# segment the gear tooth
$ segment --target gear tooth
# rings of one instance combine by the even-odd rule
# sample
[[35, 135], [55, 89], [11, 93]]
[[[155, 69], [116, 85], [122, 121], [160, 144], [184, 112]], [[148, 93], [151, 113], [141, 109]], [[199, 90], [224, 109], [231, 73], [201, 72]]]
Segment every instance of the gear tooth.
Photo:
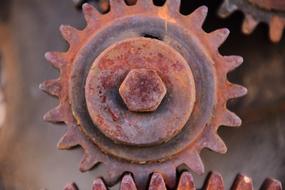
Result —
[[258, 23], [251, 15], [246, 14], [244, 20], [243, 19], [242, 29], [243, 33], [247, 34], [251, 34], [256, 27]]
[[159, 189], [160, 190], [167, 190], [166, 187], [164, 180], [161, 174], [157, 173], [153, 173], [151, 177], [149, 188], [149, 190], [155, 190]]
[[95, 179], [92, 185], [92, 190], [107, 190], [106, 186], [102, 179], [98, 178], [99, 179]]
[[224, 114], [223, 112], [223, 117], [221, 123], [221, 125], [223, 125], [231, 127], [237, 127], [241, 126], [242, 122], [240, 118], [234, 113], [228, 110], [225, 110]]
[[167, 10], [170, 10], [176, 13], [179, 13], [181, 4], [181, 0], [166, 0], [165, 5], [163, 5], [169, 9]]
[[133, 177], [129, 174], [128, 174], [124, 176], [121, 182], [120, 189], [121, 190], [137, 190]]
[[209, 39], [212, 43], [212, 45], [213, 45], [217, 48], [221, 46], [227, 38], [230, 32], [227, 28], [221, 28], [223, 29], [219, 29], [214, 31], [209, 34]]
[[222, 57], [224, 58], [226, 63], [225, 66], [227, 70], [227, 72], [229, 72], [235, 69], [240, 66], [243, 62], [243, 58], [240, 56], [226, 56]]
[[51, 95], [55, 96], [59, 96], [61, 91], [62, 87], [60, 83], [59, 79], [53, 79], [55, 80], [50, 80], [44, 81], [44, 82], [40, 84], [39, 88], [44, 91]]
[[91, 5], [87, 3], [84, 3], [82, 7], [83, 12], [85, 19], [87, 23], [88, 24], [90, 24], [95, 23], [93, 22], [97, 20], [97, 17], [101, 16], [100, 15], [100, 14], [96, 9], [96, 8]]
[[65, 58], [65, 54], [62, 52], [47, 52], [46, 54], [45, 52], [45, 57], [53, 66], [57, 68], [61, 68], [61, 66], [67, 63], [67, 60]]
[[209, 138], [208, 136], [209, 139], [207, 144], [205, 144], [206, 147], [216, 152], [221, 153], [223, 154], [227, 152], [227, 148], [224, 142], [218, 135], [214, 133], [215, 134], [211, 134]]
[[125, 3], [124, 0], [111, 0], [110, 3], [111, 11], [122, 11], [121, 8], [125, 7]]
[[75, 183], [72, 183], [65, 185], [64, 190], [78, 190], [78, 188]]
[[184, 159], [184, 163], [192, 170], [196, 173], [200, 175], [204, 173], [205, 169], [202, 161], [200, 156], [198, 152], [194, 151], [189, 151], [187, 155], [187, 157], [185, 161]]
[[212, 172], [208, 178], [204, 188], [202, 189], [206, 190], [210, 190], [212, 189], [219, 190], [224, 190], [225, 188], [224, 189], [224, 184], [222, 176], [218, 173], [214, 172]]
[[238, 175], [235, 180], [233, 185], [231, 189], [234, 190], [253, 190], [253, 186], [252, 179], [246, 176]]
[[140, 11], [145, 11], [152, 12], [155, 8], [155, 7], [152, 0], [137, 0], [137, 4], [136, 2], [135, 7]]
[[63, 117], [64, 111], [63, 113], [62, 109], [61, 105], [60, 105], [56, 107], [46, 113], [43, 118], [45, 121], [58, 123], [59, 122], [64, 122], [64, 115]]
[[178, 185], [177, 190], [196, 190], [196, 187], [195, 186], [193, 177], [190, 172], [183, 172], [179, 180], [179, 181]]
[[190, 14], [190, 17], [193, 23], [195, 23], [195, 25], [199, 28], [201, 28], [207, 16], [208, 10], [209, 9], [205, 6], [200, 6], [200, 7], [196, 9], [193, 13]]
[[228, 3], [230, 2], [228, 1], [224, 1], [220, 8], [219, 7], [218, 13], [220, 16], [220, 17], [224, 18], [229, 16], [235, 11], [238, 9], [236, 5]]
[[80, 163], [80, 171], [84, 172], [89, 170], [93, 168], [98, 162], [98, 160], [94, 157], [96, 156], [93, 156], [87, 152], [85, 152], [82, 159]]
[[274, 16], [270, 21], [269, 26], [269, 32], [270, 38], [272, 42], [276, 43], [280, 41], [282, 37], [284, 26], [284, 21], [283, 21], [279, 18]]
[[70, 127], [64, 135], [59, 141], [57, 145], [58, 149], [69, 149], [71, 148], [79, 145], [79, 142], [77, 138], [76, 138], [77, 136], [76, 131], [74, 127]]
[[227, 91], [227, 95], [229, 99], [231, 99], [241, 97], [246, 95], [247, 93], [247, 88], [243, 87], [243, 86], [231, 83], [229, 83], [226, 89]]
[[149, 7], [153, 6], [153, 1], [151, 0], [137, 0], [137, 1], [136, 5], [144, 7]]
[[96, 156], [95, 155], [96, 153], [92, 143], [83, 135], [78, 126], [74, 125], [72, 126], [71, 126], [60, 140], [58, 143], [57, 147], [60, 149], [69, 149], [76, 146], [80, 145], [84, 150], [84, 154], [80, 164], [80, 170], [84, 172], [85, 171], [89, 170], [95, 166], [99, 161], [98, 161]]
[[281, 182], [275, 179], [267, 178], [264, 182], [261, 187], [261, 190], [282, 190], [282, 186]]
[[169, 166], [165, 168], [160, 170], [159, 173], [161, 173], [163, 177], [164, 181], [164, 182], [168, 188], [173, 189], [175, 188], [177, 182], [176, 181], [176, 170], [177, 168], [173, 166]]
[[64, 39], [71, 44], [75, 43], [79, 41], [79, 31], [73, 27], [68, 25], [61, 25], [60, 27], [60, 31]]

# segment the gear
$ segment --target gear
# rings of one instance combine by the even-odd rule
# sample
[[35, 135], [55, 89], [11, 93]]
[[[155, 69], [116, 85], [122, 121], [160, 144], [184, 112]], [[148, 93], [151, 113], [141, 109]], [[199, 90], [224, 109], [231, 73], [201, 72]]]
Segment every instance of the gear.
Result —
[[261, 22], [267, 23], [269, 26], [269, 35], [272, 42], [278, 42], [281, 40], [283, 32], [285, 25], [285, 1], [281, 0], [225, 0], [219, 10], [219, 15], [222, 17], [228, 17], [229, 15], [237, 10], [241, 10], [245, 16], [243, 23], [242, 28], [243, 33], [248, 34], [252, 33], [256, 26]]
[[[208, 177], [202, 189], [204, 190], [213, 189], [224, 190], [225, 188], [222, 176], [218, 173], [212, 171], [208, 176]], [[235, 180], [232, 186], [231, 190], [253, 190], [253, 183], [251, 178], [242, 175], [238, 175]], [[176, 190], [194, 190], [196, 189], [194, 181], [192, 175], [188, 172], [183, 172], [179, 180]], [[154, 173], [151, 178], [148, 188], [150, 190], [167, 190], [163, 177], [158, 173]], [[282, 185], [280, 181], [271, 178], [267, 178], [263, 183], [260, 189], [263, 190], [282, 190]], [[122, 179], [120, 186], [120, 190], [137, 190], [136, 184], [135, 184], [134, 180], [130, 174], [126, 174]], [[94, 180], [92, 190], [108, 190], [102, 179], [98, 179]], [[78, 190], [78, 188], [74, 182], [65, 186], [64, 190]]]
[[43, 119], [52, 122], [64, 122], [69, 128], [58, 144], [59, 149], [67, 149], [80, 145], [84, 150], [84, 156], [80, 165], [81, 171], [87, 171], [100, 162], [107, 172], [103, 177], [108, 185], [114, 184], [124, 172], [132, 172], [139, 187], [144, 187], [150, 173], [157, 172], [161, 173], [169, 187], [175, 187], [176, 168], [183, 165], [200, 174], [205, 171], [199, 153], [204, 147], [220, 153], [226, 153], [227, 147], [216, 132], [220, 125], [241, 126], [241, 121], [238, 116], [228, 110], [226, 106], [228, 100], [245, 95], [247, 91], [244, 87], [230, 83], [227, 79], [227, 74], [241, 64], [243, 60], [240, 56], [223, 56], [219, 54], [218, 48], [225, 40], [230, 32], [226, 29], [220, 29], [210, 33], [205, 33], [201, 28], [207, 14], [207, 8], [203, 6], [194, 11], [191, 15], [186, 16], [179, 14], [180, 0], [169, 0], [161, 7], [155, 6], [151, 0], [138, 0], [135, 5], [129, 6], [122, 0], [112, 0], [110, 4], [110, 11], [106, 14], [100, 14], [95, 8], [88, 4], [83, 4], [83, 11], [88, 26], [80, 31], [70, 26], [61, 26], [60, 31], [70, 46], [67, 52], [48, 52], [45, 57], [60, 71], [60, 78], [43, 82], [40, 88], [52, 95], [57, 96], [60, 102], [58, 106], [47, 113]]

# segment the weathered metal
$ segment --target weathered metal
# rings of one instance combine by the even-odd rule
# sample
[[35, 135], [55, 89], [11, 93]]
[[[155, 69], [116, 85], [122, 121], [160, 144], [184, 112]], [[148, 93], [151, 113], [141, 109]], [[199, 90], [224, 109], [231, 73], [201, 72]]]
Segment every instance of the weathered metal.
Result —
[[[225, 188], [222, 176], [216, 172], [211, 172], [205, 182], [203, 187], [198, 189], [207, 190], [225, 190]], [[191, 173], [187, 172], [183, 172], [181, 175], [177, 184], [176, 190], [193, 190], [197, 189], [195, 183]], [[231, 188], [231, 190], [253, 190], [253, 183], [251, 178], [243, 175], [237, 175]], [[148, 190], [167, 190], [167, 188], [162, 175], [158, 173], [153, 173], [148, 186]], [[123, 176], [120, 185], [120, 190], [137, 190], [135, 182], [132, 176], [128, 174]], [[267, 178], [261, 186], [260, 190], [282, 190], [282, 184], [278, 180]], [[102, 179], [98, 178], [93, 183], [92, 190], [107, 190], [108, 186], [104, 183]], [[64, 188], [64, 190], [79, 190], [75, 183], [70, 183], [72, 184], [67, 184]]]
[[[209, 33], [204, 32], [201, 28], [207, 14], [207, 7], [201, 7], [188, 16], [179, 14], [180, 0], [167, 1], [162, 7], [154, 6], [151, 0], [141, 0], [132, 6], [127, 6], [123, 0], [112, 0], [110, 4], [110, 12], [102, 15], [91, 6], [87, 4], [83, 4], [83, 11], [87, 24], [86, 28], [80, 31], [70, 26], [63, 26], [59, 29], [70, 46], [67, 52], [57, 52], [47, 53], [46, 57], [54, 66], [60, 70], [60, 78], [43, 82], [41, 88], [50, 94], [58, 97], [60, 102], [58, 106], [45, 115], [44, 119], [53, 122], [64, 122], [70, 127], [57, 145], [61, 149], [69, 149], [79, 144], [84, 150], [84, 156], [81, 162], [80, 169], [84, 172], [101, 162], [108, 173], [103, 177], [108, 185], [114, 184], [125, 171], [132, 172], [139, 188], [145, 187], [149, 173], [158, 172], [162, 174], [167, 185], [171, 188], [175, 186], [176, 168], [184, 164], [189, 168], [198, 173], [203, 173], [205, 169], [198, 153], [204, 148], [208, 148], [214, 151], [222, 153], [226, 152], [226, 146], [216, 132], [221, 125], [236, 126], [241, 125], [241, 120], [226, 108], [227, 100], [245, 95], [247, 91], [244, 87], [230, 83], [227, 79], [227, 74], [242, 63], [242, 58], [238, 56], [221, 56], [217, 50], [227, 37], [230, 32], [226, 29], [222, 29]], [[150, 112], [139, 112], [129, 109], [128, 102], [121, 97], [119, 89], [128, 73], [135, 69], [146, 69], [155, 71], [166, 87], [166, 94], [158, 107]]]
[[[96, 59], [91, 68], [87, 77], [85, 89], [87, 107], [93, 123], [107, 136], [116, 142], [135, 145], [143, 145], [147, 146], [166, 142], [182, 130], [192, 112], [195, 100], [195, 86], [192, 73], [184, 58], [173, 49], [158, 40], [141, 37], [137, 38], [133, 38], [116, 43], [102, 52]], [[166, 94], [165, 100], [161, 102]], [[144, 114], [137, 112], [145, 112]], [[162, 105], [157, 109], [160, 104]]]
[[283, 32], [285, 25], [285, 0], [224, 0], [224, 2], [220, 8], [219, 13], [220, 17], [227, 17], [232, 13], [237, 10], [241, 10], [245, 16], [242, 27], [242, 31], [246, 34], [251, 34], [256, 27], [260, 22], [268, 23], [269, 27], [269, 35], [272, 42], [278, 42], [281, 40]]
[[130, 111], [137, 112], [152, 112], [156, 110], [159, 106], [161, 102], [166, 94], [167, 90], [164, 83], [160, 77], [155, 70], [149, 69], [132, 69], [128, 74], [120, 86], [119, 91], [121, 97]]

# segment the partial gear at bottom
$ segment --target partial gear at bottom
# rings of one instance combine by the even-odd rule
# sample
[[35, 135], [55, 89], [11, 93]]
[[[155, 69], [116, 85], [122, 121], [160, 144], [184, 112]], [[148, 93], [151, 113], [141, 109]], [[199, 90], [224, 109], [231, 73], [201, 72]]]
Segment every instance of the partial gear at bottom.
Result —
[[[225, 188], [222, 176], [219, 173], [213, 172], [208, 175], [208, 177], [203, 187], [204, 188], [197, 188], [204, 190], [225, 190]], [[244, 175], [237, 175], [237, 176], [231, 188], [233, 190], [253, 190], [253, 183], [251, 178]], [[196, 188], [192, 175], [188, 172], [183, 172], [177, 184], [176, 190], [195, 190]], [[163, 177], [158, 173], [153, 173], [149, 183], [148, 190], [167, 190]], [[280, 181], [271, 178], [267, 178], [261, 186], [260, 190], [282, 190], [282, 185]], [[120, 185], [120, 190], [137, 190], [136, 184], [131, 175], [127, 174], [122, 178]], [[92, 190], [108, 190], [107, 186], [104, 184], [103, 180], [99, 178], [93, 181]], [[75, 183], [72, 183], [65, 185], [64, 190], [79, 190]]]

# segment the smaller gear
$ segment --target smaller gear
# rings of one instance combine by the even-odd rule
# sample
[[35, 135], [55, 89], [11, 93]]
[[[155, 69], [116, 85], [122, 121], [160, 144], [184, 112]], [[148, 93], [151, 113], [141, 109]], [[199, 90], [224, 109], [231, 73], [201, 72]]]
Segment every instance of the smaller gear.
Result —
[[[219, 173], [213, 172], [209, 174], [205, 184], [202, 189], [205, 190], [225, 190], [223, 179]], [[232, 186], [231, 190], [253, 190], [253, 183], [251, 178], [242, 175], [238, 175], [235, 180]], [[194, 190], [196, 189], [194, 181], [192, 175], [188, 172], [184, 172], [180, 177], [176, 190]], [[148, 188], [150, 190], [165, 190], [167, 189], [162, 175], [158, 173], [154, 173], [151, 178]], [[133, 178], [130, 174], [126, 174], [122, 179], [120, 186], [120, 190], [137, 190], [137, 188]], [[282, 183], [275, 179], [267, 178], [262, 185], [260, 189], [263, 190], [282, 190]], [[92, 190], [107, 190], [106, 186], [102, 179], [98, 178], [93, 183]], [[64, 190], [79, 190], [75, 183], [70, 183], [65, 186]]]
[[245, 16], [243, 23], [242, 28], [243, 33], [248, 34], [252, 33], [253, 31], [260, 22], [267, 23], [269, 26], [269, 36], [272, 42], [278, 42], [281, 40], [283, 32], [285, 25], [285, 0], [225, 0], [219, 10], [219, 15], [222, 17], [228, 17], [229, 15], [237, 10], [239, 10], [243, 12]]

